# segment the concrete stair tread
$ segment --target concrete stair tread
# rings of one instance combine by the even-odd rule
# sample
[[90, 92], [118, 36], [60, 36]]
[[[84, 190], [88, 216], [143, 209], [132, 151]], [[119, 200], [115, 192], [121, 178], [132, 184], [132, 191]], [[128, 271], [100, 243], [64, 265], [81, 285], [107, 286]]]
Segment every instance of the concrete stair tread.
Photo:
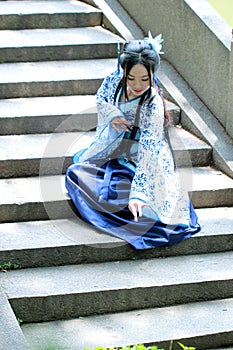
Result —
[[[74, 153], [83, 148], [88, 147], [93, 140], [95, 132], [88, 131], [90, 132], [80, 132], [62, 133], [46, 134], [18, 135], [0, 136], [0, 161], [8, 160], [40, 158], [43, 156], [45, 158], [72, 156]], [[193, 135], [182, 129], [172, 128], [172, 143], [175, 150], [189, 150], [187, 151], [202, 149], [210, 150], [211, 148], [205, 143]]]
[[4, 99], [0, 100], [0, 109], [1, 119], [27, 117], [35, 117], [33, 116], [43, 117], [58, 116], [63, 115], [68, 116], [72, 114], [78, 114], [82, 113], [93, 108], [96, 114], [95, 95], [74, 95], [72, 96], [59, 96], [39, 97], [35, 97], [8, 99]]
[[17, 15], [20, 13], [21, 15], [38, 14], [52, 14], [57, 13], [66, 14], [67, 12], [72, 13], [87, 13], [96, 12], [100, 13], [100, 10], [85, 3], [80, 1], [67, 1], [63, 0], [55, 1], [46, 0], [48, 1], [33, 1], [28, 0], [22, 1], [14, 1], [8, 0], [10, 1], [0, 1], [0, 11], [1, 15], [10, 15], [14, 14]]
[[1, 126], [0, 135], [11, 135], [15, 134], [19, 135], [26, 134], [33, 134], [57, 132], [68, 132], [76, 130], [89, 130], [96, 127], [97, 119], [95, 96], [93, 95], [75, 95], [71, 96], [60, 96], [16, 98], [6, 99], [0, 100], [0, 118]]
[[10, 98], [29, 97], [50, 96], [79, 95], [95, 94], [105, 76], [116, 70], [117, 66], [117, 59], [95, 58], [97, 59], [60, 60], [60, 56], [58, 61], [31, 62], [9, 63], [2, 63], [0, 66], [0, 99]]
[[[32, 297], [79, 293], [90, 293], [99, 291], [120, 290], [139, 288], [157, 287], [173, 285], [192, 284], [211, 281], [220, 283], [222, 281], [233, 280], [233, 252], [224, 252], [222, 253], [193, 255], [189, 255], [180, 257], [168, 257], [165, 259], [145, 259], [126, 261], [105, 262], [97, 264], [68, 265], [52, 267], [33, 268], [13, 270], [1, 276], [1, 284], [3, 289], [7, 294], [9, 299], [13, 299], [25, 297]], [[36, 280], [36, 285], [32, 282]], [[185, 273], [188, 269], [189, 273]]]
[[[65, 132], [85, 130], [91, 130], [96, 127], [97, 122], [96, 103], [95, 95], [74, 95], [72, 96], [60, 96], [38, 97], [14, 98], [4, 99], [0, 100], [0, 118], [1, 126], [0, 135], [29, 134], [33, 134], [55, 132]], [[179, 115], [180, 111], [176, 105], [169, 101], [167, 103], [167, 108], [174, 120]]]
[[0, 84], [6, 84], [13, 83], [15, 84], [25, 82], [29, 83], [32, 82], [52, 82], [76, 80], [101, 80], [108, 74], [117, 69], [117, 59], [97, 59], [93, 60], [89, 60], [79, 60], [36, 62], [10, 63], [2, 63], [0, 66]]
[[[131, 261], [124, 261], [106, 262], [95, 264], [68, 265], [52, 267], [32, 268], [16, 270], [11, 271], [6, 274], [1, 275], [1, 286], [8, 296], [9, 299], [13, 299], [25, 297], [44, 297], [50, 295], [57, 295], [79, 293], [90, 293], [100, 291], [132, 289], [135, 288], [159, 287], [173, 285], [193, 284], [211, 281], [221, 283], [221, 281], [233, 280], [233, 252], [224, 252], [222, 253], [193, 255], [189, 255], [180, 257], [169, 257], [165, 259], [143, 259]], [[36, 285], [32, 282], [36, 280]], [[188, 269], [189, 274], [185, 273]]]
[[[0, 191], [1, 195], [0, 208], [0, 221], [5, 222], [28, 221], [53, 219], [72, 218], [76, 217], [73, 207], [73, 204], [68, 195], [65, 188], [65, 182], [64, 175], [55, 175], [53, 176], [47, 176], [19, 178], [0, 179]], [[233, 207], [233, 180], [222, 173], [210, 167], [199, 167], [191, 169], [189, 174], [187, 169], [182, 169], [183, 176], [180, 175], [180, 180], [190, 193], [193, 205], [197, 208], [201, 208], [225, 206]], [[41, 167], [48, 166], [42, 162]]]
[[211, 190], [216, 191], [219, 189], [223, 189], [227, 187], [232, 190], [233, 180], [232, 179], [220, 171], [210, 166], [207, 167], [202, 167], [186, 168], [178, 169], [178, 173], [180, 173], [182, 183], [185, 188], [189, 191], [209, 191]]
[[1, 276], [1, 287], [6, 294], [17, 316], [28, 322], [61, 319], [69, 317], [87, 316], [96, 313], [116, 312], [133, 310], [139, 308], [159, 307], [190, 302], [231, 297], [232, 293], [233, 273], [233, 251], [221, 253], [179, 256], [162, 259], [145, 259], [82, 264], [47, 267], [30, 268], [11, 271]]
[[41, 28], [39, 29], [56, 28], [61, 28], [84, 27], [101, 25], [102, 21], [102, 13], [100, 10], [81, 1], [68, 1], [64, 0], [54, 1], [34, 1], [34, 0], [22, 1], [0, 1], [0, 30], [11, 30], [32, 29]]
[[17, 30], [13, 31], [9, 30], [4, 30], [0, 31], [1, 34], [0, 39], [0, 49], [8, 48], [39, 47], [56, 46], [60, 46], [67, 47], [65, 46], [75, 45], [77, 46], [82, 45], [107, 44], [116, 43], [120, 40], [123, 41], [120, 37], [106, 30], [100, 26], [95, 27], [75, 28], [42, 29], [37, 29]]
[[73, 114], [86, 113], [84, 112], [93, 108], [96, 114], [96, 110], [95, 95], [75, 95], [73, 96], [60, 96], [38, 97], [14, 98], [10, 99], [6, 99], [0, 100], [0, 108], [1, 118], [7, 119], [14, 118], [18, 119], [25, 117], [45, 117], [65, 115], [66, 116]]
[[[26, 117], [39, 116], [62, 115], [78, 114], [86, 111], [92, 109], [96, 112], [96, 100], [95, 95], [74, 95], [72, 96], [59, 96], [37, 97], [15, 98], [8, 99], [4, 99], [0, 100], [0, 118], [12, 118], [17, 117], [17, 118], [25, 116]], [[174, 111], [179, 112], [179, 108], [173, 103], [167, 100], [167, 108], [170, 112]]]
[[70, 157], [77, 151], [83, 148], [88, 147], [92, 140], [93, 140], [94, 132], [74, 132], [70, 133], [62, 133], [31, 135], [22, 135], [4, 136], [0, 136], [0, 148], [1, 152], [0, 161], [2, 160], [31, 159], [52, 158], [68, 156]]
[[[218, 300], [202, 302], [159, 308], [144, 310], [138, 310], [101, 316], [93, 316], [70, 320], [43, 323], [39, 324], [28, 324], [22, 325], [22, 330], [28, 341], [37, 350], [44, 349], [48, 344], [52, 346], [55, 345], [57, 349], [65, 349], [74, 350], [87, 348], [106, 347], [119, 347], [128, 345], [139, 344], [149, 345], [154, 344], [169, 348], [170, 340], [174, 340], [173, 348], [178, 349], [176, 346], [176, 340], [180, 341], [187, 346], [195, 346], [199, 349], [209, 348], [211, 347], [232, 345], [233, 327], [233, 320], [232, 316], [233, 308], [233, 299]], [[219, 339], [224, 332], [221, 343]]]
[[[7, 223], [0, 224], [0, 228], [1, 246], [0, 250], [18, 249], [22, 249], [55, 247], [59, 245], [71, 245], [88, 244], [93, 246], [106, 243], [107, 244], [117, 243], [121, 241], [117, 238], [112, 236], [100, 233], [91, 226], [84, 223], [78, 217], [74, 219], [61, 219], [49, 221], [35, 221], [29, 222]], [[197, 214], [202, 228], [201, 232], [194, 235], [192, 239], [197, 237], [223, 235], [233, 235], [233, 207], [221, 207], [219, 208], [212, 208], [196, 209]]]
[[123, 241], [110, 235], [101, 233], [85, 223], [77, 217], [73, 219], [61, 219], [45, 221], [39, 221], [8, 223], [0, 224], [0, 239], [1, 243], [0, 254], [0, 261], [5, 262], [10, 260], [19, 264], [23, 267], [56, 265], [78, 263], [129, 259], [134, 257], [141, 258], [146, 258], [201, 253], [205, 253], [213, 251], [224, 251], [233, 249], [232, 239], [233, 233], [233, 207], [205, 208], [196, 210], [202, 229], [199, 233], [195, 234], [192, 238], [172, 247], [164, 247], [142, 252], [137, 252]]
[[[60, 175], [53, 176], [29, 177], [20, 178], [0, 179], [0, 192], [2, 195], [0, 204], [21, 203], [29, 201], [35, 202], [42, 201], [42, 198], [49, 201], [66, 200], [67, 198], [65, 194], [66, 192], [64, 185], [64, 176]], [[199, 168], [185, 169], [179, 169], [179, 173], [184, 176], [184, 181], [183, 185], [187, 187], [188, 190], [193, 191], [215, 191], [224, 189], [233, 190], [233, 180], [225, 175], [221, 172], [211, 167], [197, 167]], [[190, 181], [190, 175], [192, 178]]]
[[[92, 246], [96, 246], [99, 244], [109, 244], [122, 242], [121, 240], [112, 236], [100, 233], [91, 226], [85, 223], [77, 217], [74, 219], [63, 219], [27, 222], [9, 223], [4, 223], [0, 224], [0, 228], [1, 246], [0, 251], [12, 249], [22, 249], [55, 247], [65, 245], [71, 245], [88, 244]], [[202, 228], [201, 232], [194, 235], [192, 239], [205, 236], [231, 235], [233, 234], [233, 207], [222, 207], [218, 208], [212, 208], [196, 209], [197, 214]]]
[[210, 150], [211, 148], [208, 144], [201, 140], [200, 139], [183, 128], [171, 127], [169, 132], [170, 134], [170, 141], [173, 148], [177, 150], [188, 149], [205, 149]]
[[[0, 169], [2, 178], [29, 176], [44, 175], [54, 175], [64, 173], [67, 167], [71, 162], [72, 156], [78, 151], [89, 146], [93, 140], [95, 133], [94, 131], [83, 131], [79, 132], [68, 132], [62, 133], [58, 132], [46, 134], [32, 134], [20, 135], [0, 136]], [[179, 167], [186, 166], [184, 167], [193, 166], [208, 165], [211, 154], [211, 148], [202, 141], [182, 129], [172, 128], [172, 143], [176, 165]], [[78, 128], [80, 123], [85, 130], [85, 124], [78, 122], [83, 119], [77, 116], [75, 121], [68, 118], [59, 125], [56, 131], [62, 128]], [[84, 116], [87, 121], [87, 115], [84, 115]], [[193, 160], [198, 157], [197, 161]]]

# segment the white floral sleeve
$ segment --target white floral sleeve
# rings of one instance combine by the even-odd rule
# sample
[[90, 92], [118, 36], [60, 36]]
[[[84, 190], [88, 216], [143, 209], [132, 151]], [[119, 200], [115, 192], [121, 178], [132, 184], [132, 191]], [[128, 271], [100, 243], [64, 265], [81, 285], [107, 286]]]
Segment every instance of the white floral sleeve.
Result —
[[173, 157], [168, 143], [165, 137], [164, 130], [164, 113], [163, 102], [158, 94], [151, 106], [142, 110], [140, 116], [142, 130], [138, 150], [138, 157], [136, 167], [136, 171], [131, 186], [130, 199], [138, 199], [148, 204], [154, 213], [156, 218], [167, 224], [188, 224], [189, 218], [189, 200], [188, 195], [181, 187], [175, 170]]
[[136, 164], [136, 170], [134, 178], [132, 184], [131, 188], [130, 199], [136, 198], [141, 200], [147, 203], [149, 197], [150, 179], [153, 175], [155, 171], [155, 165], [159, 160], [159, 156], [161, 149], [162, 141], [165, 142], [163, 126], [164, 122], [164, 110], [162, 100], [160, 102], [160, 98], [156, 97], [154, 103], [149, 107], [142, 107], [140, 114], [140, 126], [141, 132], [138, 150], [138, 158]]
[[105, 78], [102, 83], [96, 94], [96, 98], [98, 117], [98, 122], [94, 139], [93, 141], [86, 151], [80, 156], [79, 161], [85, 162], [93, 158], [98, 159], [107, 159], [111, 154], [119, 145], [123, 136], [123, 130], [121, 133], [117, 133], [111, 126], [111, 120], [119, 116], [123, 117], [123, 113], [114, 105], [114, 95], [117, 87], [121, 79], [121, 75], [117, 75], [115, 72]]

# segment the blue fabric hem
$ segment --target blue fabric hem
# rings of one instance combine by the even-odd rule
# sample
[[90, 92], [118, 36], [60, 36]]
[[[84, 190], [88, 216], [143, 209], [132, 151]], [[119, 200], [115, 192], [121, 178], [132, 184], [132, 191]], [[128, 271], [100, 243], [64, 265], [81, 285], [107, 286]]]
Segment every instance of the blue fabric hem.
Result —
[[66, 176], [66, 187], [74, 204], [83, 220], [105, 233], [109, 234], [124, 240], [130, 244], [135, 249], [140, 250], [172, 245], [180, 242], [190, 237], [201, 229], [195, 212], [190, 201], [190, 224], [187, 228], [182, 225], [167, 225], [159, 221], [146, 217], [139, 218], [139, 222], [134, 222], [133, 217], [128, 208], [129, 193], [134, 172], [123, 166], [116, 160], [111, 160], [103, 164], [94, 166], [90, 164], [73, 164], [68, 168]]

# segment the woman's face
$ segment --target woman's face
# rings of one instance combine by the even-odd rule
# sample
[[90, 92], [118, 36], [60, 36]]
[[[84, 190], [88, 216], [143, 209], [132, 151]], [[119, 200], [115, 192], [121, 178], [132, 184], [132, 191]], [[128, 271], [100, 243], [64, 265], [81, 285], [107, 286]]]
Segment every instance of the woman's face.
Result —
[[150, 86], [150, 78], [148, 74], [147, 70], [144, 65], [140, 64], [135, 64], [137, 65], [133, 66], [129, 73], [127, 77], [127, 91], [129, 99], [131, 99], [139, 96], [143, 94]]

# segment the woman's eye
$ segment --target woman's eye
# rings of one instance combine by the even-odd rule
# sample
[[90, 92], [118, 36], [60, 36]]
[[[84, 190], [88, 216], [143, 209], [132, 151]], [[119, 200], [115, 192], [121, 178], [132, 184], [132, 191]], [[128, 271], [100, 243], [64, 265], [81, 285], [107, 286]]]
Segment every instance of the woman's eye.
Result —
[[128, 77], [128, 80], [133, 81], [135, 79]]
[[142, 79], [143, 82], [149, 81], [149, 78], [144, 78], [146, 79]]

